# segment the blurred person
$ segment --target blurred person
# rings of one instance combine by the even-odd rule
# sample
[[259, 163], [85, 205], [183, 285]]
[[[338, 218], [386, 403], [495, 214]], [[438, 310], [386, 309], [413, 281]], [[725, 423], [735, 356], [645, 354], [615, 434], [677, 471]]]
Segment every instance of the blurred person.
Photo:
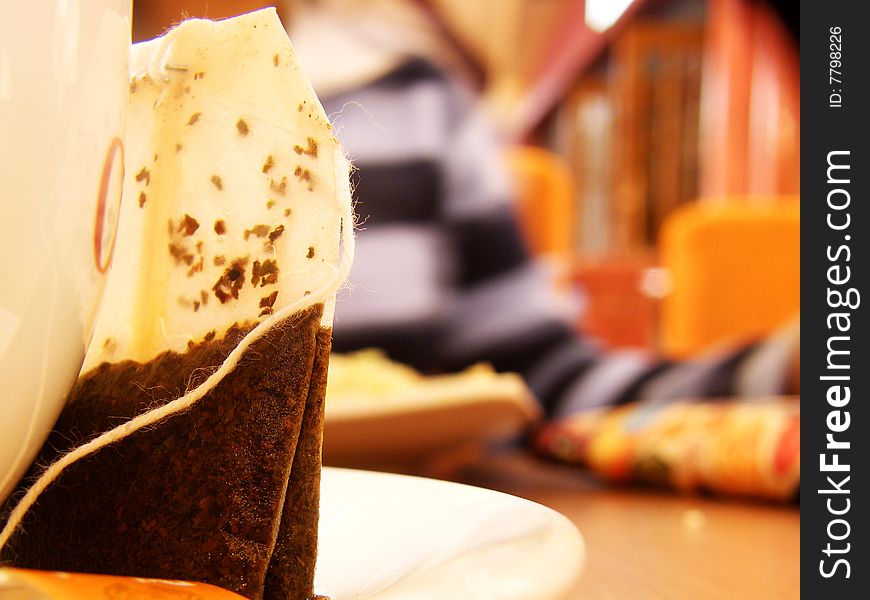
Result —
[[[788, 336], [775, 343], [718, 349], [676, 366], [641, 351], [604, 352], [574, 328], [578, 302], [557, 292], [552, 271], [529, 255], [513, 211], [513, 191], [503, 164], [501, 146], [474, 93], [466, 60], [445, 38], [445, 33], [416, 0], [293, 0], [281, 6], [293, 44], [355, 168], [353, 182], [359, 223], [356, 259], [350, 279], [352, 288], [340, 294], [334, 330], [336, 352], [379, 346], [393, 358], [429, 373], [456, 370], [477, 362], [490, 362], [497, 370], [521, 372], [548, 416], [560, 416], [639, 399], [657, 402], [683, 397], [726, 396], [759, 387], [756, 354], [777, 367], [788, 355]], [[181, 15], [223, 18], [269, 5], [257, 0], [190, 0], [180, 3], [154, 0], [135, 3], [134, 27], [136, 40], [158, 35]], [[766, 391], [788, 391], [787, 376], [766, 378]]]
[[[352, 289], [339, 295], [334, 332], [334, 350], [341, 352], [367, 347], [381, 347], [392, 358], [427, 372], [452, 371], [480, 361], [491, 363], [497, 370], [520, 372], [550, 417], [641, 399], [655, 402], [687, 397], [730, 396], [739, 392], [741, 368], [758, 348], [753, 344], [714, 350], [695, 360], [672, 366], [640, 351], [603, 352], [590, 340], [575, 333], [576, 303], [557, 293], [551, 273], [528, 254], [512, 206], [512, 189], [502, 161], [502, 149], [470, 86], [463, 84], [461, 60], [418, 4], [402, 0], [318, 0], [290, 4], [290, 38], [356, 170], [353, 179], [359, 226], [356, 259], [350, 278]], [[782, 393], [788, 388], [783, 380], [765, 388]]]

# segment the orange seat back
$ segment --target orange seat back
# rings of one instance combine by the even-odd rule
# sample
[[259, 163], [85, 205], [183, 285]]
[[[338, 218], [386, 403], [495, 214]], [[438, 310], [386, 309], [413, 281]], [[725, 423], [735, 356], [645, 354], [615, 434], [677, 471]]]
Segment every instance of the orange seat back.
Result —
[[731, 200], [723, 202], [701, 201], [685, 205], [671, 214], [664, 223], [659, 241], [660, 259], [671, 276], [673, 289], [663, 298], [660, 333], [662, 350], [669, 356], [684, 357], [726, 340], [755, 338], [772, 331], [800, 310], [800, 207], [796, 197], [785, 200], [757, 202]]
[[556, 255], [567, 257], [571, 255], [574, 223], [574, 185], [571, 173], [563, 158], [544, 148], [529, 146], [515, 146], [507, 150], [507, 164], [516, 186], [518, 219], [525, 238], [533, 255]]

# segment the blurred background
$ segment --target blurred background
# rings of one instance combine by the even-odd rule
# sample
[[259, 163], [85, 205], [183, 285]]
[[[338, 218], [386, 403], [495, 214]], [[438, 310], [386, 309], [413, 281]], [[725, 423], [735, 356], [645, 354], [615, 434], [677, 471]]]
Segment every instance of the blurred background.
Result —
[[[560, 405], [546, 405], [543, 421], [525, 404], [496, 399], [496, 379], [484, 376], [477, 388], [462, 387], [462, 402], [446, 402], [457, 387], [428, 387], [432, 402], [404, 402], [419, 390], [391, 406], [383, 400], [393, 385], [399, 397], [418, 384], [417, 374], [395, 364], [380, 371], [345, 366], [351, 392], [370, 386], [373, 398], [344, 408], [333, 394], [341, 363], [331, 360], [324, 447], [324, 462], [444, 477], [524, 496], [562, 511], [582, 530], [589, 546], [588, 568], [573, 597], [640, 598], [798, 597], [800, 518], [796, 505], [800, 478], [799, 339], [800, 281], [800, 87], [797, 3], [779, 0], [288, 0], [277, 8], [300, 54], [323, 34], [317, 69], [306, 68], [337, 127], [360, 151], [356, 165], [374, 181], [385, 157], [401, 162], [405, 148], [389, 136], [407, 137], [408, 147], [435, 131], [457, 131], [412, 83], [423, 74], [397, 70], [343, 114], [345, 96], [331, 88], [334, 73], [362, 86], [392, 68], [389, 49], [410, 48], [464, 85], [498, 137], [497, 158], [511, 185], [511, 211], [533, 262], [547, 266], [553, 291], [576, 298], [567, 317], [576, 339], [523, 372], [534, 393], [546, 388], [565, 397]], [[227, 17], [270, 4], [251, 0], [137, 0], [134, 4], [134, 41], [152, 38], [186, 16]], [[527, 364], [498, 365], [499, 351], [520, 343], [522, 324], [509, 310], [529, 297], [508, 291], [493, 310], [495, 293], [478, 297], [479, 322], [504, 309], [500, 330], [512, 330], [483, 360], [516, 372]], [[521, 264], [502, 230], [475, 229], [481, 262]], [[360, 185], [357, 193], [389, 197], [403, 185], [425, 200], [445, 188], [439, 174], [428, 187], [389, 176], [388, 186]], [[303, 20], [309, 9], [324, 4], [363, 45]], [[490, 151], [467, 152], [469, 139], [445, 140], [474, 171]], [[405, 107], [414, 115], [399, 132], [380, 125]], [[635, 484], [639, 482], [718, 496], [663, 494]], [[372, 219], [358, 239], [371, 243], [387, 228]], [[523, 445], [492, 445], [504, 433], [526, 435]], [[468, 176], [489, 191], [491, 168]], [[351, 314], [339, 306], [335, 339]], [[354, 135], [355, 125], [374, 132], [364, 145]], [[410, 275], [430, 264], [408, 256]], [[392, 105], [380, 100], [384, 89], [404, 99]], [[354, 268], [367, 262], [389, 272], [388, 262], [363, 261], [359, 251]], [[426, 351], [437, 344], [423, 335], [415, 344]], [[407, 216], [399, 201], [384, 207]], [[368, 462], [378, 453], [395, 461]], [[756, 500], [745, 505], [720, 498]], [[404, 300], [415, 294], [382, 294]], [[478, 341], [465, 334], [466, 348]]]
[[[724, 339], [756, 337], [772, 331], [799, 311], [799, 201], [800, 109], [797, 5], [783, 1], [725, 0], [405, 0], [427, 16], [426, 36], [440, 38], [429, 49], [430, 57], [474, 89], [504, 144], [504, 162], [516, 186], [516, 210], [531, 253], [558, 266], [561, 282], [582, 291], [584, 300], [576, 315], [577, 327], [609, 348], [643, 348], [682, 358]], [[246, 0], [139, 0], [134, 3], [134, 41], [154, 37], [185, 16], [225, 17], [275, 3]], [[289, 0], [277, 6], [286, 25], [307, 1]]]

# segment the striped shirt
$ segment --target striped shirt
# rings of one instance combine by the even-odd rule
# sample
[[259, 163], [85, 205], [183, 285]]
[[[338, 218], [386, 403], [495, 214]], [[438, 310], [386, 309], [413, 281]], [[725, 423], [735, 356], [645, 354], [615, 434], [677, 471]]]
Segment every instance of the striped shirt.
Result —
[[575, 304], [555, 292], [552, 276], [526, 249], [512, 207], [512, 191], [501, 163], [502, 153], [471, 94], [422, 60], [413, 60], [367, 86], [324, 99], [324, 105], [355, 168], [352, 178], [359, 226], [356, 257], [348, 289], [340, 292], [336, 311], [334, 349], [340, 352], [371, 346], [381, 347], [393, 358], [429, 373], [454, 370], [483, 360], [499, 370], [520, 372], [549, 415], [558, 415], [642, 397], [665, 399], [688, 393], [698, 396], [732, 394], [732, 379], [747, 349], [708, 356], [699, 361], [673, 367], [639, 352], [602, 353], [595, 344], [577, 334], [572, 324], [576, 315]]

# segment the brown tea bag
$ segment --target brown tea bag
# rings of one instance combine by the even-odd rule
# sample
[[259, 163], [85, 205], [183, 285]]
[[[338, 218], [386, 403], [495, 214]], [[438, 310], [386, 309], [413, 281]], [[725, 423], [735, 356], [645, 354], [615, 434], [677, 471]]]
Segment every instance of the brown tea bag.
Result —
[[[348, 167], [315, 94], [296, 65], [291, 46], [273, 8], [219, 22], [187, 20], [161, 38], [134, 47], [125, 156], [126, 180], [116, 255], [96, 333], [80, 377], [32, 472], [3, 508], [0, 561], [21, 567], [205, 581], [253, 598], [309, 598], [313, 596], [323, 403], [335, 291], [344, 279], [353, 253]], [[22, 499], [25, 491], [39, 473], [44, 473]]]

